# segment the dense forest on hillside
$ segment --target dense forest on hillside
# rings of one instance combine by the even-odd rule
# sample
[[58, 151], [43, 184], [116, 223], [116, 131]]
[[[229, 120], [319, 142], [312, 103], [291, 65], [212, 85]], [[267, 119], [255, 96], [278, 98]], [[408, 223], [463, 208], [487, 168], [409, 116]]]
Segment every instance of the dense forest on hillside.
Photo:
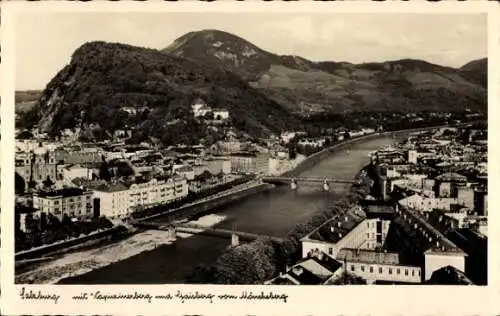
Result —
[[[253, 136], [260, 136], [270, 132], [299, 127], [301, 123], [275, 102], [268, 99], [262, 94], [249, 86], [233, 73], [169, 55], [155, 50], [124, 45], [99, 42], [93, 42], [84, 45], [75, 51], [70, 64], [60, 71], [49, 83], [35, 107], [23, 118], [26, 128], [38, 124], [41, 129], [53, 133], [61, 129], [79, 127], [96, 131], [112, 132], [118, 129], [129, 128], [135, 130], [137, 137], [153, 136], [162, 139], [166, 144], [175, 142], [174, 136], [187, 135], [184, 141], [188, 143], [197, 142], [199, 137], [205, 136], [207, 129], [194, 120], [190, 106], [197, 98], [201, 98], [209, 105], [215, 108], [225, 108], [229, 110], [234, 127]], [[140, 109], [136, 114], [131, 115], [123, 110], [124, 106]]]

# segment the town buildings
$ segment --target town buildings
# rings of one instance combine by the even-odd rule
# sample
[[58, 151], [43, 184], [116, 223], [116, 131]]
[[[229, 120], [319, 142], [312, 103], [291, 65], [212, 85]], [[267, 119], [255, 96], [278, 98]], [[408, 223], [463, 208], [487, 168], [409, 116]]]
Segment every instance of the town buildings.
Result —
[[[266, 284], [343, 284], [338, 279], [340, 275], [351, 274], [364, 280], [368, 283], [419, 284], [438, 284], [442, 282], [449, 284], [487, 284], [487, 184], [484, 180], [484, 169], [480, 166], [487, 161], [487, 149], [484, 144], [471, 145], [458, 140], [468, 131], [460, 129], [443, 130], [413, 135], [405, 142], [392, 146], [388, 146], [372, 153], [372, 163], [360, 176], [370, 179], [370, 189], [361, 206], [355, 206], [331, 218], [301, 239], [302, 259]], [[331, 263], [324, 263], [325, 256]]]
[[15, 160], [15, 172], [23, 178], [26, 190], [31, 182], [32, 183], [39, 185], [48, 178], [55, 182], [57, 174], [56, 160], [54, 151], [51, 151], [44, 148], [38, 148], [27, 152], [17, 152]]
[[92, 191], [75, 188], [66, 188], [64, 189], [49, 191], [42, 191], [38, 192], [33, 195], [33, 208], [43, 213], [51, 214], [60, 220], [62, 220], [65, 215], [71, 218], [86, 219], [94, 216], [94, 207], [92, 198], [93, 194]]

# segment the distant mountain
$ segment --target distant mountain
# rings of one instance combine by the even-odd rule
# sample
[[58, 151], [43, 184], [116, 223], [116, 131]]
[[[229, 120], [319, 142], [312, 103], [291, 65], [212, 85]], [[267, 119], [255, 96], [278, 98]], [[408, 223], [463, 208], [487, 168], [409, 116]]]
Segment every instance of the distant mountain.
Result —
[[293, 69], [302, 70], [310, 70], [313, 63], [303, 58], [292, 56], [280, 56], [263, 50], [242, 38], [226, 32], [215, 30], [204, 30], [196, 32], [190, 32], [178, 38], [169, 46], [163, 50], [164, 52], [183, 57], [226, 68], [236, 73], [246, 80], [257, 80], [270, 69], [271, 65], [283, 65]]
[[214, 30], [205, 30], [185, 34], [163, 50], [168, 53], [232, 71], [276, 101], [291, 110], [300, 112], [323, 111], [335, 112], [356, 111], [460, 111], [466, 108], [482, 111], [486, 111], [486, 96], [484, 68], [473, 64], [463, 69], [456, 69], [432, 64], [424, 61], [408, 59], [378, 63], [353, 64], [344, 62], [334, 62], [330, 61], [314, 62], [298, 56], [281, 56], [266, 51], [238, 36], [225, 32]]
[[[258, 136], [290, 128], [296, 128], [300, 122], [277, 103], [267, 98], [264, 94], [253, 88], [235, 74], [220, 67], [216, 67], [174, 56], [155, 50], [126, 45], [101, 42], [91, 42], [83, 45], [75, 51], [69, 64], [65, 67], [50, 81], [34, 108], [25, 116], [25, 121], [28, 126], [38, 125], [43, 131], [54, 132], [61, 129], [79, 127], [83, 129], [109, 133], [126, 127], [137, 130], [134, 134], [144, 139], [151, 136], [161, 139], [166, 143], [196, 143], [199, 138], [206, 137], [212, 132], [194, 119], [190, 106], [199, 97], [213, 107], [222, 107], [228, 109], [233, 120], [233, 125], [239, 130], [251, 136]], [[123, 107], [134, 107], [142, 109], [138, 114], [132, 115], [124, 111]]]
[[15, 94], [15, 112], [18, 113], [23, 113], [30, 110], [36, 103], [39, 98], [40, 98], [42, 91], [36, 90], [29, 90], [25, 91], [16, 91]]

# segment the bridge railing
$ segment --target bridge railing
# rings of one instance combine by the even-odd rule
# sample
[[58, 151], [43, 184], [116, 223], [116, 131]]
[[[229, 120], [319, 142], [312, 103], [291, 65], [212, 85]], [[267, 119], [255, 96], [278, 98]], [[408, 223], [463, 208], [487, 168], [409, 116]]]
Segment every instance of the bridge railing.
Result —
[[[278, 237], [260, 234], [240, 231], [236, 230], [230, 229], [217, 228], [212, 226], [206, 226], [198, 224], [192, 223], [154, 223], [156, 222], [151, 223], [145, 222], [140, 224], [142, 224], [154, 226], [159, 228], [163, 226], [167, 227], [168, 226], [174, 226], [175, 228], [201, 230], [206, 233], [210, 233], [211, 232], [221, 234], [232, 235], [233, 233], [245, 239], [253, 239], [264, 238], [278, 241], [282, 241], [282, 239]], [[197, 234], [197, 232], [192, 232], [192, 234]]]

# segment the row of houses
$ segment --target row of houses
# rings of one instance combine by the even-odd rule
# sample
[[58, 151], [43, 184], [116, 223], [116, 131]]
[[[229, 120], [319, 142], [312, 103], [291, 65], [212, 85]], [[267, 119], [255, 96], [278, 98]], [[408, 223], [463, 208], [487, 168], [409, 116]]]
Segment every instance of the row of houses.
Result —
[[[129, 182], [117, 181], [110, 183], [103, 183], [90, 189], [74, 187], [43, 191], [39, 191], [33, 194], [33, 202], [32, 217], [40, 217], [41, 213], [50, 214], [61, 220], [66, 216], [72, 219], [85, 220], [96, 217], [103, 216], [112, 219], [126, 218], [136, 210], [169, 203], [185, 198], [188, 194], [189, 187], [186, 179], [182, 177], [174, 177], [172, 178], [154, 178], [149, 180]], [[23, 223], [27, 213], [22, 213], [20, 222]], [[21, 229], [25, 228], [22, 224]]]

